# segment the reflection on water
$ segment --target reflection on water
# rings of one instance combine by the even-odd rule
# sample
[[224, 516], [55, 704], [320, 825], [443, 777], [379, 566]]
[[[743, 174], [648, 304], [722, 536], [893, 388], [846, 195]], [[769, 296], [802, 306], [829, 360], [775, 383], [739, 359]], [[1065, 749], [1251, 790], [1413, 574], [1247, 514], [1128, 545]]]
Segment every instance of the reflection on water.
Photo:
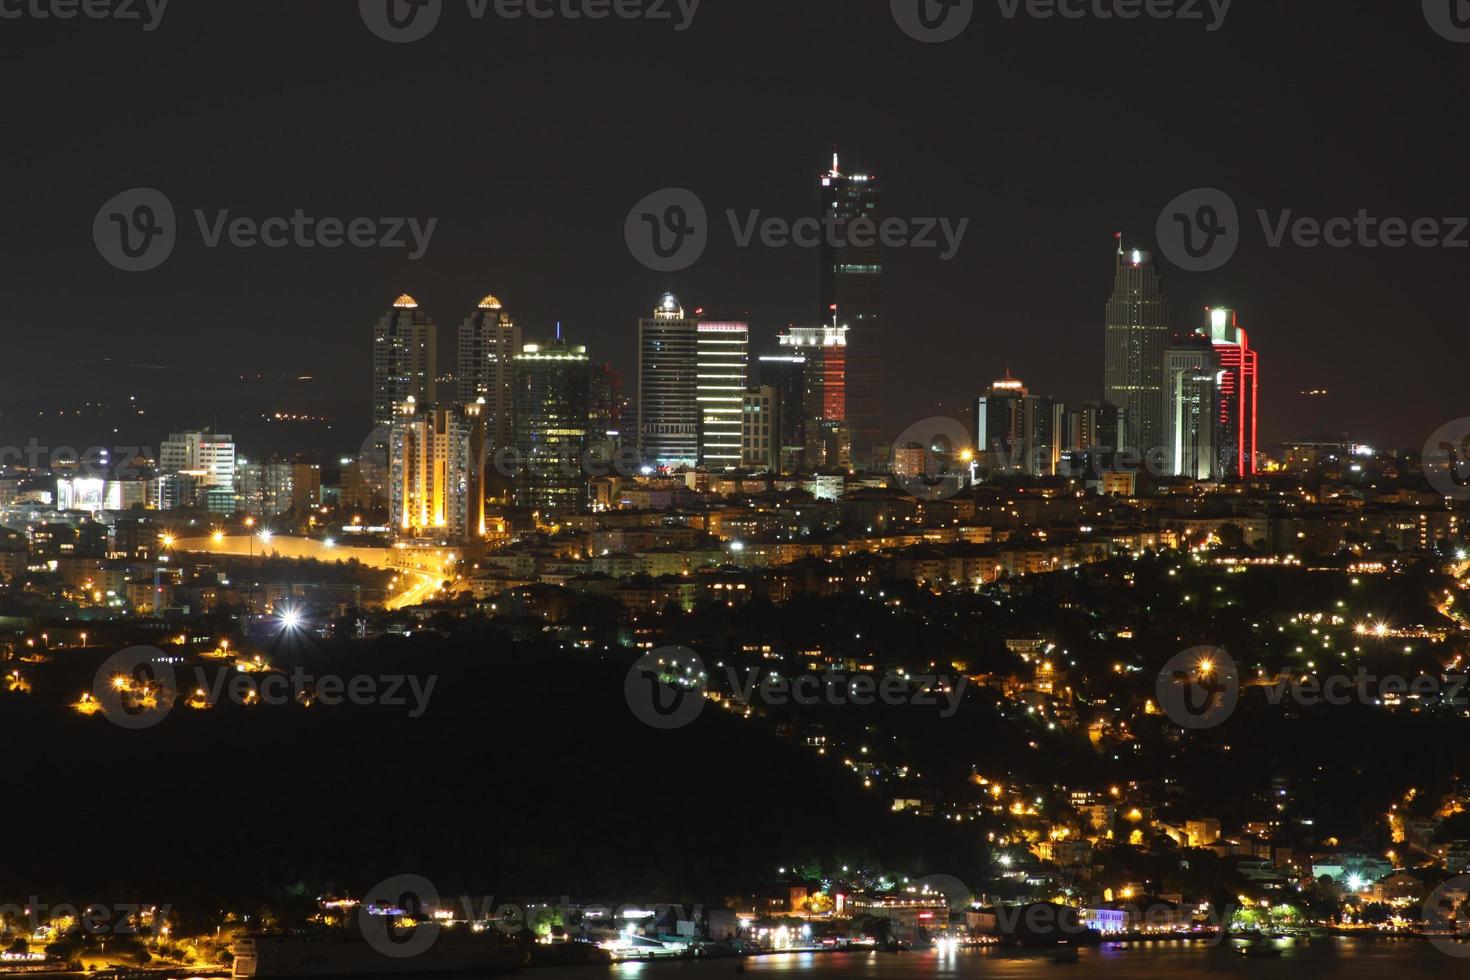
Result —
[[[889, 980], [997, 977], [1085, 976], [1089, 980], [1156, 980], [1161, 977], [1246, 976], [1263, 980], [1318, 977], [1367, 978], [1470, 975], [1470, 960], [1451, 957], [1423, 942], [1404, 940], [1369, 941], [1321, 938], [1308, 946], [1285, 946], [1281, 958], [1245, 958], [1230, 947], [1207, 947], [1202, 944], [1144, 943], [1083, 948], [1077, 964], [1056, 963], [1045, 953], [1019, 953], [993, 950], [891, 954], [881, 953], [791, 953], [746, 959], [743, 977], [774, 979], [781, 976], [808, 978], [877, 978]], [[568, 980], [606, 975], [613, 980], [709, 980], [738, 975], [733, 958], [685, 962], [625, 963], [605, 969], [536, 969], [533, 974], [538, 980]]]

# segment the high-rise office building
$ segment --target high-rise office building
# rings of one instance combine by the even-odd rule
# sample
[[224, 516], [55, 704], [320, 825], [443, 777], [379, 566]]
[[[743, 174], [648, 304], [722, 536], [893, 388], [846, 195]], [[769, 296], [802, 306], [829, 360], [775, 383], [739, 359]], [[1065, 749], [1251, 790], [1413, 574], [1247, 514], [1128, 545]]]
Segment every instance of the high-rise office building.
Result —
[[437, 396], [437, 329], [435, 323], [410, 295], [404, 294], [395, 301], [392, 308], [379, 319], [374, 329], [373, 372], [373, 422], [375, 426], [388, 425], [394, 422], [400, 406], [412, 396], [418, 404], [434, 404]]
[[622, 432], [623, 386], [622, 375], [608, 363], [590, 368], [589, 393], [589, 439], [594, 447], [609, 454], [622, 446]]
[[1239, 327], [1236, 311], [1224, 307], [1209, 309], [1207, 326], [1200, 332], [1209, 338], [1220, 364], [1218, 446], [1221, 473], [1225, 476], [1248, 477], [1257, 473], [1257, 434], [1258, 354], [1249, 345], [1246, 331]]
[[807, 416], [805, 411], [807, 358], [800, 354], [761, 355], [758, 360], [758, 375], [761, 386], [770, 387], [775, 390], [779, 447], [777, 468], [780, 472], [795, 473], [805, 466]]
[[1119, 409], [1119, 447], [1145, 453], [1163, 445], [1163, 354], [1169, 340], [1169, 309], [1150, 252], [1123, 248], [1121, 234], [1118, 239], [1113, 292], [1106, 306], [1105, 381], [1104, 398]]
[[485, 297], [459, 327], [456, 372], [459, 402], [470, 405], [483, 398], [486, 404], [486, 429], [492, 450], [511, 445], [513, 434], [513, 359], [521, 346], [521, 329], [497, 297], [490, 295]]
[[819, 321], [834, 321], [849, 327], [846, 375], [846, 421], [849, 425], [853, 456], [861, 466], [876, 463], [875, 452], [882, 440], [882, 402], [887, 351], [882, 304], [882, 250], [876, 233], [857, 237], [866, 244], [852, 245], [851, 222], [867, 218], [874, 233], [881, 221], [879, 180], [871, 174], [844, 174], [834, 152], [831, 170], [820, 177], [824, 228], [821, 262]]
[[586, 471], [589, 429], [590, 364], [586, 348], [558, 339], [549, 343], [525, 344], [514, 360], [515, 399], [513, 412], [515, 441], [521, 467], [516, 475], [515, 498], [517, 505], [543, 512], [573, 512], [585, 509], [588, 501], [588, 475]]
[[485, 429], [484, 404], [437, 406], [421, 404], [412, 396], [399, 405], [389, 431], [389, 495], [391, 520], [397, 532], [406, 537], [425, 537], [456, 542], [483, 539], [485, 532]]
[[651, 317], [639, 319], [638, 326], [638, 445], [644, 464], [672, 468], [697, 465], [699, 461], [700, 406], [698, 399], [698, 320], [686, 314], [675, 295], [670, 293], [663, 296]]
[[1219, 408], [1219, 361], [1211, 344], [1203, 338], [1194, 337], [1178, 340], [1166, 350], [1164, 358], [1165, 410], [1164, 460], [1167, 474], [1199, 480], [1215, 480], [1220, 472], [1217, 439]]
[[1025, 400], [1024, 422], [1023, 467], [1027, 475], [1038, 477], [1055, 476], [1068, 438], [1067, 429], [1068, 416], [1065, 403], [1053, 398], [1029, 395]]
[[1070, 413], [1068, 440], [1068, 450], [1097, 451], [1118, 449], [1118, 408], [1110, 403], [1098, 400], [1083, 401], [1077, 411]]
[[781, 439], [779, 410], [780, 394], [774, 386], [764, 385], [747, 390], [742, 396], [743, 408], [741, 420], [741, 454], [743, 466], [759, 471], [778, 472], [780, 465]]
[[231, 435], [206, 431], [200, 432], [171, 433], [160, 447], [159, 464], [160, 472], [166, 474], [190, 474], [194, 479], [194, 483], [199, 489], [216, 488], [233, 493], [236, 485], [236, 447]]
[[749, 326], [745, 319], [725, 318], [700, 318], [696, 328], [697, 362], [696, 396], [700, 414], [700, 465], [713, 470], [733, 470], [741, 465], [742, 402], [748, 383], [748, 356]]
[[805, 359], [803, 409], [805, 417], [806, 465], [811, 468], [848, 467], [852, 462], [852, 440], [848, 422], [847, 399], [850, 391], [848, 367], [849, 329], [835, 324], [829, 326], [809, 327], [789, 327], [777, 336], [780, 348]]
[[994, 382], [988, 392], [976, 399], [975, 414], [976, 435], [975, 440], [979, 455], [979, 469], [993, 474], [1013, 474], [1025, 471], [1025, 448], [1027, 440], [1026, 408], [1029, 392], [1022, 381], [1012, 377], [1008, 369], [1005, 377]]

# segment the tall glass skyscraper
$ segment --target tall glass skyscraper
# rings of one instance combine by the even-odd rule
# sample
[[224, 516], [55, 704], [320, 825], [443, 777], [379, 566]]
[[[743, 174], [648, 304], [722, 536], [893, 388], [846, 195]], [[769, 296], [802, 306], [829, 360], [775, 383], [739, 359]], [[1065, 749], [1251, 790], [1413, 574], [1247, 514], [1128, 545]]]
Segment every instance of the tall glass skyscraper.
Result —
[[585, 509], [588, 499], [588, 479], [584, 459], [588, 446], [590, 364], [586, 348], [557, 340], [549, 343], [526, 344], [514, 359], [514, 404], [513, 411], [515, 443], [520, 459], [520, 470], [516, 476], [515, 498], [518, 506], [545, 511], [571, 512]]
[[421, 404], [434, 404], [437, 394], [437, 328], [434, 322], [410, 295], [404, 294], [395, 301], [392, 308], [379, 319], [374, 329], [373, 372], [373, 425], [385, 426], [393, 423], [399, 407], [411, 397]]
[[1218, 444], [1221, 470], [1225, 476], [1248, 477], [1256, 474], [1258, 361], [1257, 352], [1250, 348], [1246, 331], [1239, 327], [1236, 311], [1225, 308], [1215, 308], [1208, 311], [1207, 333], [1220, 365]]
[[733, 470], [741, 465], [741, 441], [743, 397], [748, 383], [748, 354], [749, 326], [745, 319], [714, 318], [698, 320], [696, 330], [697, 352], [697, 377], [696, 394], [700, 415], [700, 464], [712, 470]]
[[[640, 319], [638, 325], [638, 445], [643, 461], [648, 465], [673, 468], [698, 465], [699, 457], [700, 408], [697, 389], [699, 357], [697, 319], [686, 315], [676, 296], [670, 293], [663, 296], [651, 317]], [[738, 424], [736, 428], [738, 455]]]
[[[816, 322], [838, 322], [850, 328], [847, 344], [845, 418], [851, 435], [853, 459], [860, 465], [872, 464], [874, 451], [883, 438], [882, 420], [883, 388], [887, 355], [882, 306], [882, 254], [876, 231], [881, 220], [879, 179], [869, 174], [843, 174], [834, 152], [831, 170], [821, 177], [824, 232], [821, 253], [821, 301]], [[867, 218], [874, 224], [862, 247], [850, 244], [852, 221]]]
[[1105, 377], [1105, 399], [1119, 409], [1119, 447], [1145, 453], [1163, 446], [1164, 387], [1163, 383], [1164, 353], [1169, 341], [1169, 307], [1162, 292], [1160, 279], [1149, 252], [1124, 248], [1119, 235], [1113, 292], [1106, 306]]
[[513, 359], [521, 346], [521, 330], [499, 299], [492, 295], [485, 297], [459, 327], [456, 376], [459, 402], [468, 405], [484, 399], [488, 440], [492, 448], [499, 449], [513, 444]]

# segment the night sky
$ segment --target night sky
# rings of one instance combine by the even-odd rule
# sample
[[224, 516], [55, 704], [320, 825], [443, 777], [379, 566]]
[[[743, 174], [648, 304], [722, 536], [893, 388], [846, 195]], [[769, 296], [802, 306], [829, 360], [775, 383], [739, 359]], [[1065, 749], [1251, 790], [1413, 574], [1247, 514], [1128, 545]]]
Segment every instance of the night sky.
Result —
[[[390, 44], [368, 32], [353, 0], [173, 0], [156, 30], [113, 20], [0, 20], [5, 182], [0, 195], [5, 380], [0, 389], [0, 443], [129, 436], [156, 444], [168, 430], [279, 409], [331, 415], [332, 430], [274, 428], [280, 447], [355, 448], [368, 427], [370, 326], [399, 292], [412, 292], [440, 322], [441, 370], [451, 370], [454, 327], [486, 292], [500, 295], [534, 341], [563, 323], [566, 334], [634, 379], [634, 323], [670, 287], [691, 307], [750, 311], [758, 353], [787, 322], [812, 322], [818, 300], [815, 250], [734, 247], [724, 209], [796, 218], [812, 214], [832, 147], [883, 181], [887, 214], [972, 219], [958, 258], [941, 263], [934, 250], [889, 252], [885, 291], [894, 341], [891, 425], [958, 412], [1008, 366], [1035, 391], [1074, 401], [1101, 396], [1104, 303], [1110, 290], [1114, 231], [1149, 249], [1161, 207], [1189, 188], [1219, 186], [1241, 207], [1245, 241], [1224, 269], [1190, 274], [1160, 261], [1176, 329], [1196, 324], [1206, 304], [1234, 305], [1262, 356], [1262, 443], [1327, 431], [1417, 448], [1438, 424], [1463, 414], [1470, 249], [1269, 248], [1254, 211], [1445, 218], [1470, 214], [1470, 46], [1440, 38], [1414, 0], [1237, 0], [1218, 32], [1199, 22], [1004, 19], [996, 0], [980, 0], [969, 31], [950, 44], [919, 44], [897, 29], [887, 0], [704, 0], [686, 32], [667, 21], [472, 20], [463, 0], [449, 0], [437, 30], [416, 44]], [[240, 214], [439, 218], [427, 256], [412, 263], [403, 251], [204, 248], [192, 209]], [[640, 197], [670, 185], [696, 190], [715, 219], [710, 248], [691, 270], [663, 275], [638, 265], [623, 242], [624, 217]], [[93, 215], [112, 195], [137, 186], [161, 189], [180, 214], [180, 243], [162, 268], [130, 275], [106, 264], [92, 242]], [[135, 393], [150, 405], [146, 422], [56, 419], [55, 410]]]

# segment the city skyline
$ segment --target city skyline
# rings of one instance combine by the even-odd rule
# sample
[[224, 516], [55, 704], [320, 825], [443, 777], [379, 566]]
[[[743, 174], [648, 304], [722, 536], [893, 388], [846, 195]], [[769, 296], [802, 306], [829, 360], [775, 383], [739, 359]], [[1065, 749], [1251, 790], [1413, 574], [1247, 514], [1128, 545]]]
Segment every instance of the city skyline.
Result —
[[[1456, 249], [1271, 248], [1256, 215], [1433, 215], [1454, 200], [1458, 133], [1439, 124], [1439, 109], [1405, 92], [1464, 93], [1452, 48], [1425, 26], [1421, 12], [1351, 2], [1330, 8], [1340, 34], [1384, 41], [1394, 62], [1388, 90], [1337, 70], [1338, 54], [1318, 47], [1312, 11], [1237, 9], [1221, 32], [1147, 21], [1099, 26], [1098, 37], [1148, 49], [1158, 76], [1188, 83], [1152, 86], [1153, 123], [1125, 145], [1115, 139], [1123, 119], [1108, 96], [1042, 73], [973, 127], [947, 127], [921, 76], [941, 90], [980, 94], [1045, 63], [1101, 79], [1116, 73], [1116, 53], [1057, 22], [1004, 24], [988, 15], [962, 38], [938, 47], [905, 39], [885, 10], [858, 10], [821, 0], [808, 6], [708, 4], [678, 41], [712, 62], [746, 49], [772, 53], [736, 94], [704, 82], [669, 94], [690, 139], [723, 147], [695, 164], [639, 153], [647, 122], [606, 93], [553, 86], [512, 104], [487, 102], [469, 86], [421, 99], [405, 83], [409, 69], [432, 86], [450, 65], [467, 63], [485, 31], [441, 31], [416, 45], [387, 49], [352, 16], [280, 6], [282, 22], [231, 11], [210, 19], [186, 10], [141, 40], [149, 58], [86, 23], [68, 36], [39, 21], [9, 25], [34, 53], [75, 51], [79, 86], [45, 93], [17, 108], [15, 128], [36, 150], [13, 163], [22, 195], [0, 239], [14, 260], [6, 327], [20, 357], [45, 359], [47, 339], [65, 330], [83, 353], [70, 368], [79, 383], [115, 401], [153, 380], [157, 398], [346, 417], [344, 391], [363, 370], [349, 336], [399, 290], [421, 298], [447, 326], [497, 289], [527, 325], [562, 321], [603, 358], [628, 368], [635, 360], [622, 316], [668, 288], [713, 308], [750, 309], [753, 344], [813, 315], [815, 250], [737, 248], [725, 224], [726, 209], [792, 218], [811, 213], [815, 182], [837, 144], [844, 163], [883, 177], [885, 214], [973, 217], [977, 227], [953, 262], [904, 249], [886, 259], [884, 281], [897, 377], [924, 378], [925, 399], [905, 391], [892, 407], [907, 420], [972, 398], [970, 375], [993, 376], [1008, 362], [1039, 390], [1083, 393], [1096, 375], [1094, 312], [1109, 286], [1095, 256], [1116, 229], [1145, 244], [1164, 205], [1189, 188], [1219, 186], [1234, 197], [1250, 233], [1228, 266], [1206, 273], [1164, 267], [1172, 304], [1180, 311], [1226, 305], [1250, 312], [1254, 330], [1271, 341], [1274, 376], [1301, 380], [1262, 391], [1263, 443], [1303, 434], [1274, 427], [1291, 418], [1305, 431], [1345, 431], [1376, 444], [1416, 445], [1455, 411], [1452, 359], [1415, 356], [1456, 331], [1460, 310], [1449, 290], [1460, 266]], [[230, 250], [202, 245], [192, 210], [258, 218], [299, 208], [316, 215], [437, 215], [441, 223], [424, 258], [372, 250]], [[123, 274], [99, 259], [87, 228], [104, 200], [129, 186], [159, 187], [186, 224], [173, 258], [150, 273]], [[636, 200], [665, 186], [688, 186], [705, 200], [716, 228], [704, 257], [684, 274], [651, 273], [622, 247], [621, 224]], [[220, 80], [223, 114], [172, 91], [169, 82], [195, 66], [182, 31], [222, 52], [275, 50], [303, 65], [294, 99], [257, 104], [246, 80]], [[562, 69], [606, 59], [584, 26], [519, 22], [498, 26], [509, 66]], [[399, 183], [419, 164], [360, 152], [354, 133], [409, 118], [415, 131], [452, 133], [432, 182]], [[895, 71], [860, 104], [834, 99], [802, 49], [815, 38]], [[126, 166], [106, 181], [46, 148], [49, 112], [63, 112]], [[91, 105], [77, 97], [127, 73], [190, 124], [121, 127], [120, 92]], [[36, 377], [18, 379], [1, 406], [55, 411], [79, 407]], [[1048, 132], [1103, 149], [1083, 169], [1051, 144], [1006, 138], [1043, 118]], [[1230, 134], [1232, 153], [1201, 160], [1177, 151], [1181, 133], [1204, 129]], [[1354, 397], [1384, 370], [1420, 381], [1379, 405]], [[239, 131], [299, 135], [296, 169], [281, 167], [269, 139], [240, 145]], [[1321, 349], [1368, 348], [1389, 329], [1401, 340], [1373, 359], [1319, 357]], [[960, 343], [984, 363], [927, 363], [923, 350]], [[1390, 99], [1396, 107], [1365, 144], [1357, 117]], [[738, 107], [781, 106], [759, 141]], [[610, 27], [650, 45], [675, 36], [656, 24]], [[496, 152], [463, 119], [493, 108]], [[214, 336], [245, 337], [227, 364], [210, 353]], [[367, 96], [344, 111], [330, 95], [345, 84]], [[290, 381], [244, 386], [238, 375], [290, 376]], [[629, 83], [658, 87], [650, 67], [638, 65]], [[311, 61], [324, 48], [344, 54], [332, 69]], [[365, 70], [388, 57], [398, 59], [387, 74]], [[201, 424], [175, 414], [163, 426]]]

